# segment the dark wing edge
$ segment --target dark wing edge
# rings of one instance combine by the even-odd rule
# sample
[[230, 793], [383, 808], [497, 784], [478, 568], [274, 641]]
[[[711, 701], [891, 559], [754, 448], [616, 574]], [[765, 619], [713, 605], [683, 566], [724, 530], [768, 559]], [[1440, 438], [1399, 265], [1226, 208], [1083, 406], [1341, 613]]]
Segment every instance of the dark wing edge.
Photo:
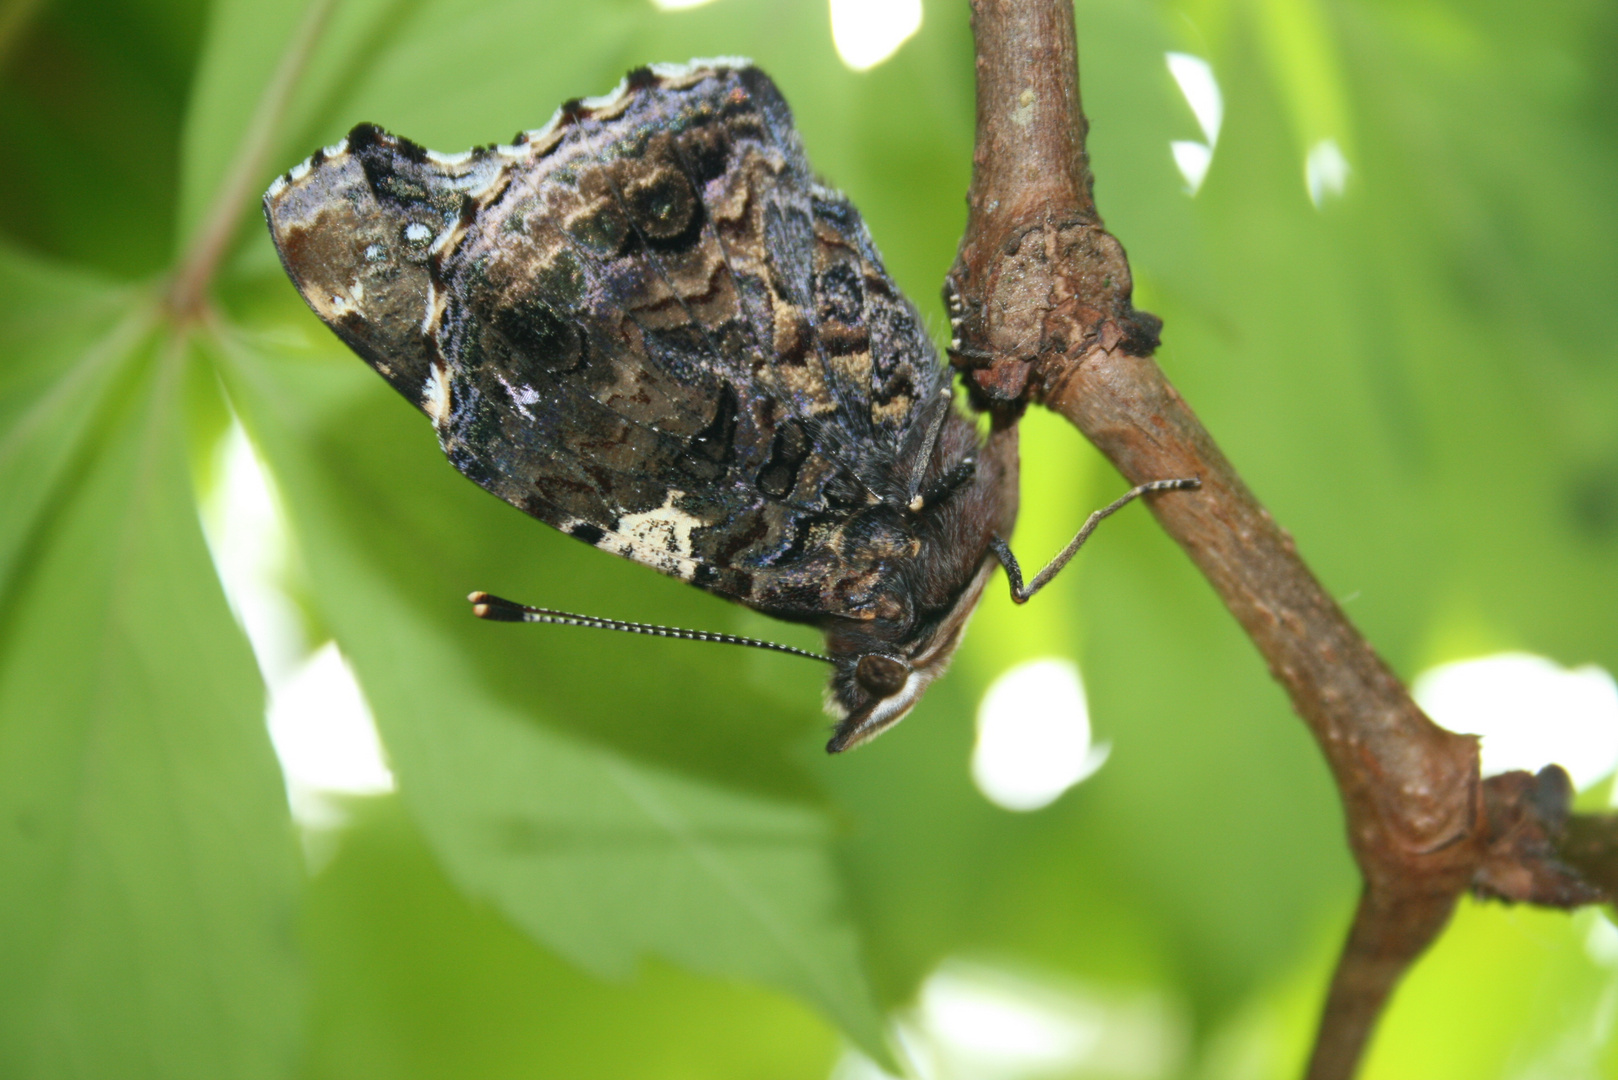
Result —
[[[784, 618], [807, 618], [834, 606], [810, 586], [835, 559], [824, 550], [827, 528], [874, 498], [894, 498], [898, 459], [914, 452], [949, 381], [914, 309], [888, 279], [862, 220], [846, 198], [814, 181], [785, 101], [769, 77], [743, 59], [636, 68], [607, 96], [567, 103], [544, 128], [519, 134], [513, 143], [444, 156], [365, 124], [276, 179], [264, 197], [265, 213], [285, 269], [317, 316], [437, 425], [445, 451], [459, 470], [509, 503], [583, 541]], [[691, 386], [670, 375], [660, 385], [665, 396], [699, 389], [712, 407], [698, 414], [683, 400], [668, 396], [676, 422], [649, 419], [597, 389], [552, 381], [558, 413], [596, 411], [634, 451], [625, 461], [597, 460], [526, 416], [515, 439], [491, 426], [491, 418], [519, 419], [517, 391], [508, 382], [498, 391], [483, 366], [459, 369], [441, 346], [459, 297], [446, 268], [476, 234], [480, 216], [528, 181], [542, 185], [549, 173], [524, 178], [522, 168], [568, 157], [559, 151], [658, 101], [649, 91], [681, 96], [698, 120], [730, 108], [756, 112], [778, 180], [759, 195], [791, 213], [798, 238], [780, 249], [796, 265], [744, 268], [704, 201], [701, 226], [720, 255], [748, 346], [738, 358], [735, 337], [718, 341], [679, 291], [664, 281], [691, 324], [703, 329], [701, 377]], [[865, 359], [846, 362], [861, 334], [827, 296], [850, 272], [814, 273], [827, 236], [850, 250], [861, 299]], [[691, 452], [735, 454], [720, 476], [671, 473]], [[816, 373], [799, 377], [779, 366], [785, 345], [814, 353]], [[637, 225], [639, 243], [667, 280], [671, 256]], [[726, 408], [772, 410], [783, 422], [727, 421]], [[634, 330], [652, 384], [649, 323], [641, 318]], [[579, 169], [613, 165], [615, 151], [596, 148], [595, 161], [571, 159]], [[723, 189], [679, 159], [688, 182]], [[664, 465], [656, 477], [637, 472], [634, 456]], [[797, 314], [782, 313], [782, 288], [791, 287]], [[613, 192], [628, 220], [627, 192]], [[474, 389], [483, 396], [483, 408], [469, 408]], [[612, 278], [597, 261], [595, 281]], [[758, 287], [762, 267], [770, 293]]]

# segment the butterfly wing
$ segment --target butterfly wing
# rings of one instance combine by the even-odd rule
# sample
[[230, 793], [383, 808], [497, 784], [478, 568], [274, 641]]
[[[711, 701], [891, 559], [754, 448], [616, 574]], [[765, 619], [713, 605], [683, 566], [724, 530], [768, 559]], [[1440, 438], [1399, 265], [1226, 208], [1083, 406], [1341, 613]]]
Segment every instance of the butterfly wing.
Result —
[[739, 62], [638, 70], [611, 96], [568, 104], [548, 128], [520, 136], [515, 144], [440, 156], [366, 125], [277, 181], [265, 198], [266, 212], [285, 267], [316, 313], [435, 423], [443, 449], [459, 471], [511, 504], [582, 540], [778, 616], [904, 619], [905, 598], [888, 569], [916, 552], [915, 531], [904, 515], [919, 486], [955, 467], [975, 445], [949, 401], [949, 381], [915, 311], [889, 280], [860, 217], [846, 199], [814, 182], [784, 101], [766, 75]]

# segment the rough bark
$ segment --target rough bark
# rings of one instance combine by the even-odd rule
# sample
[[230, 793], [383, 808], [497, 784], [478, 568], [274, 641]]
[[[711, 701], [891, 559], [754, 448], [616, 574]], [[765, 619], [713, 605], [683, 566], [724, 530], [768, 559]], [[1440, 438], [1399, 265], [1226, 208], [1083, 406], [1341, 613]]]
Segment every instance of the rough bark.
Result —
[[1441, 932], [1462, 892], [1563, 907], [1608, 897], [1618, 875], [1618, 824], [1566, 822], [1570, 790], [1560, 769], [1479, 779], [1476, 739], [1448, 732], [1431, 722], [1302, 561], [1291, 538], [1259, 503], [1153, 359], [1160, 321], [1132, 307], [1130, 267], [1121, 244], [1106, 231], [1094, 203], [1079, 90], [1071, 0], [972, 0], [978, 114], [968, 224], [944, 291], [954, 334], [950, 355], [977, 403], [1009, 420], [1033, 402], [1060, 413], [1102, 450], [1129, 482], [1199, 477], [1201, 490], [1147, 495], [1154, 516], [1195, 562], [1253, 641], [1324, 753], [1342, 797], [1351, 849], [1364, 879], [1363, 895], [1333, 980], [1307, 1075], [1313, 1080], [1350, 1078], [1386, 1000], [1402, 974]]

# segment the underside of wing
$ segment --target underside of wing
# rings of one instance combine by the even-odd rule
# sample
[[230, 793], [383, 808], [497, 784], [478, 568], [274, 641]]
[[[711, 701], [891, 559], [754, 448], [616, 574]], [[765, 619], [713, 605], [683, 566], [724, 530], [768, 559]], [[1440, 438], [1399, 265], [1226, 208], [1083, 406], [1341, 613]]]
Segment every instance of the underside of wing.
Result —
[[587, 542], [777, 615], [855, 614], [894, 603], [875, 567], [916, 554], [905, 508], [932, 482], [971, 452], [950, 401], [948, 380], [913, 308], [888, 278], [863, 224], [847, 199], [813, 181], [785, 104], [768, 77], [741, 61], [639, 70], [611, 96], [565, 105], [551, 125], [504, 145], [447, 158], [365, 125], [272, 186], [265, 205], [284, 263], [315, 312], [433, 420], [446, 454], [463, 474], [514, 505]]

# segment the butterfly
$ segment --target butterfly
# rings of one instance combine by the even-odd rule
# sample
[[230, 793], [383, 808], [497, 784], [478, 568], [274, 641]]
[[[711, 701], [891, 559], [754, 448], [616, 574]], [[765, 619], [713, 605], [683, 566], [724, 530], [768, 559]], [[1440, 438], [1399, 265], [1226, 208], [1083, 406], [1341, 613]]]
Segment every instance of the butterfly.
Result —
[[827, 749], [837, 753], [870, 739], [902, 719], [947, 666], [996, 564], [1006, 565], [1019, 600], [1033, 594], [1103, 517], [1151, 486], [1147, 484], [1092, 518], [1068, 552], [1025, 588], [1005, 541], [1017, 517], [1019, 464], [1015, 423], [997, 419], [985, 435], [955, 406], [951, 380], [915, 308], [895, 287], [856, 208], [812, 174], [787, 105], [770, 78], [744, 59], [636, 68], [607, 96], [564, 103], [550, 123], [504, 144], [443, 156], [366, 123], [276, 179], [264, 197], [265, 217], [287, 273], [312, 309], [336, 334], [432, 421], [448, 460], [475, 484], [569, 535], [776, 618], [813, 625], [825, 634], [826, 656], [748, 639], [576, 616], [473, 593], [476, 614], [496, 620], [561, 622], [778, 648], [831, 663], [828, 704], [839, 719]]

